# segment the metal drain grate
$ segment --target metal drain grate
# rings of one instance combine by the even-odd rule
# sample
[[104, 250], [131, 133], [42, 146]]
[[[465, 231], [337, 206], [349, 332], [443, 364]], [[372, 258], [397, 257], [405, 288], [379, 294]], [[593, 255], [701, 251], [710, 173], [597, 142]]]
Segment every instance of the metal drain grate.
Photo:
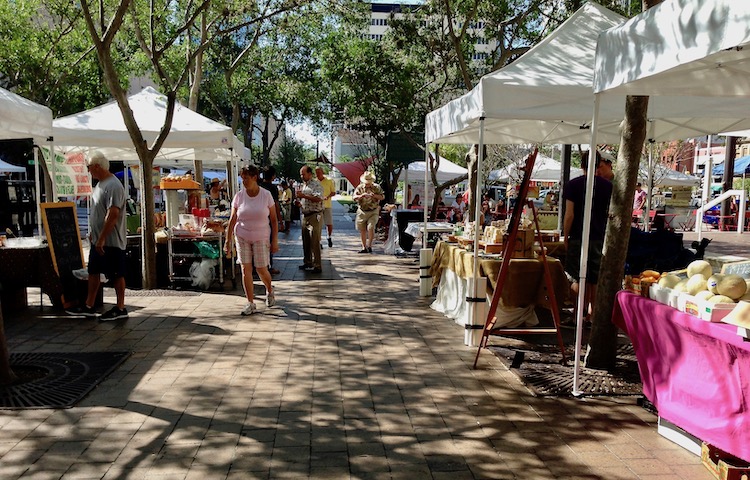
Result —
[[199, 296], [203, 293], [199, 291], [183, 290], [159, 289], [146, 290], [126, 289], [126, 297], [139, 297], [166, 296], [164, 297], [173, 296]]
[[11, 386], [0, 387], [0, 409], [67, 408], [72, 407], [121, 364], [131, 354], [127, 352], [92, 352], [90, 353], [13, 353], [10, 357], [10, 363], [19, 380]]
[[[555, 352], [542, 345], [540, 349], [512, 348], [492, 345], [488, 347], [532, 392], [536, 396], [570, 396], [573, 388], [573, 368], [571, 360], [567, 366], [560, 364], [561, 358], [559, 351]], [[616, 396], [642, 395], [642, 387], [633, 350], [631, 345], [621, 345], [618, 349], [618, 363], [614, 372], [607, 372], [582, 368], [580, 376], [579, 388], [585, 395]]]

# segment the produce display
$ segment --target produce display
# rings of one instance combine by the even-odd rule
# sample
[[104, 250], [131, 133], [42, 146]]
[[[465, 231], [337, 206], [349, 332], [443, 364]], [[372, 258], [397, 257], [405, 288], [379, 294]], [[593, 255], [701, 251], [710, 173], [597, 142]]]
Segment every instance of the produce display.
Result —
[[193, 179], [192, 175], [186, 173], [183, 175], [178, 175], [170, 174], [161, 178], [160, 183], [160, 188], [167, 190], [197, 190], [201, 189], [200, 185]]
[[651, 270], [645, 270], [639, 275], [625, 278], [625, 288], [632, 291], [669, 305], [708, 321], [717, 322], [728, 316], [738, 304], [744, 306], [746, 302], [750, 302], [750, 280], [734, 274], [726, 274], [714, 273], [711, 264], [703, 260], [697, 260], [690, 263], [685, 270], [661, 273]]

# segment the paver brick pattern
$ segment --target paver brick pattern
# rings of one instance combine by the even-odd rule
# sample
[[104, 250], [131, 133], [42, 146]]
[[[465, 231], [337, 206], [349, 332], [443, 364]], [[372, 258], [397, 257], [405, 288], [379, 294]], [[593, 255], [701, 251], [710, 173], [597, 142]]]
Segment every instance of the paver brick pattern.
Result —
[[[265, 308], [263, 287], [256, 281], [258, 313], [247, 318], [239, 315], [245, 302], [241, 289], [208, 292], [195, 296], [128, 296], [129, 320], [105, 323], [70, 318], [48, 306], [39, 307], [39, 293], [29, 292], [30, 307], [23, 314], [5, 317], [10, 348], [13, 352], [130, 350], [134, 354], [73, 409], [0, 411], [0, 478], [141, 479], [254, 479], [311, 478], [334, 479], [597, 479], [711, 479], [696, 457], [656, 434], [656, 417], [636, 405], [636, 398], [535, 398], [489, 352], [482, 352], [478, 370], [471, 370], [475, 349], [463, 345], [463, 327], [428, 308], [432, 299], [418, 297], [418, 265], [414, 259], [383, 255], [379, 244], [372, 255], [358, 255], [358, 236], [349, 217], [337, 205], [333, 248], [323, 248], [323, 274], [298, 271], [302, 258], [299, 227], [280, 237], [281, 248], [273, 264], [283, 272], [275, 280], [277, 306]], [[105, 302], [114, 302], [113, 292], [105, 289]]]

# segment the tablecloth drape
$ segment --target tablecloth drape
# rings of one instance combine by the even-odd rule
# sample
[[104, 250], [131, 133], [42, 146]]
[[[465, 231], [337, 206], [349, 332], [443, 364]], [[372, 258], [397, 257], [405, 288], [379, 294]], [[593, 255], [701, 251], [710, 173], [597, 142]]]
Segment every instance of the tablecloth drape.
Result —
[[750, 462], [750, 345], [736, 334], [737, 327], [720, 323], [711, 323], [641, 296], [623, 291], [618, 293], [613, 314], [613, 322], [627, 333], [634, 347], [643, 385], [643, 393], [657, 408], [660, 416], [702, 440], [745, 460]]

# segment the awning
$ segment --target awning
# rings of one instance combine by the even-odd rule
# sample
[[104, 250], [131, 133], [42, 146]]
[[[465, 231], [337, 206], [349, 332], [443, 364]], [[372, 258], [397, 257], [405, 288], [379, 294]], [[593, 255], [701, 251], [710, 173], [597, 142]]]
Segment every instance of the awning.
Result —
[[359, 185], [361, 176], [369, 167], [376, 157], [372, 156], [365, 159], [356, 160], [348, 162], [337, 163], [333, 164], [355, 188]]

